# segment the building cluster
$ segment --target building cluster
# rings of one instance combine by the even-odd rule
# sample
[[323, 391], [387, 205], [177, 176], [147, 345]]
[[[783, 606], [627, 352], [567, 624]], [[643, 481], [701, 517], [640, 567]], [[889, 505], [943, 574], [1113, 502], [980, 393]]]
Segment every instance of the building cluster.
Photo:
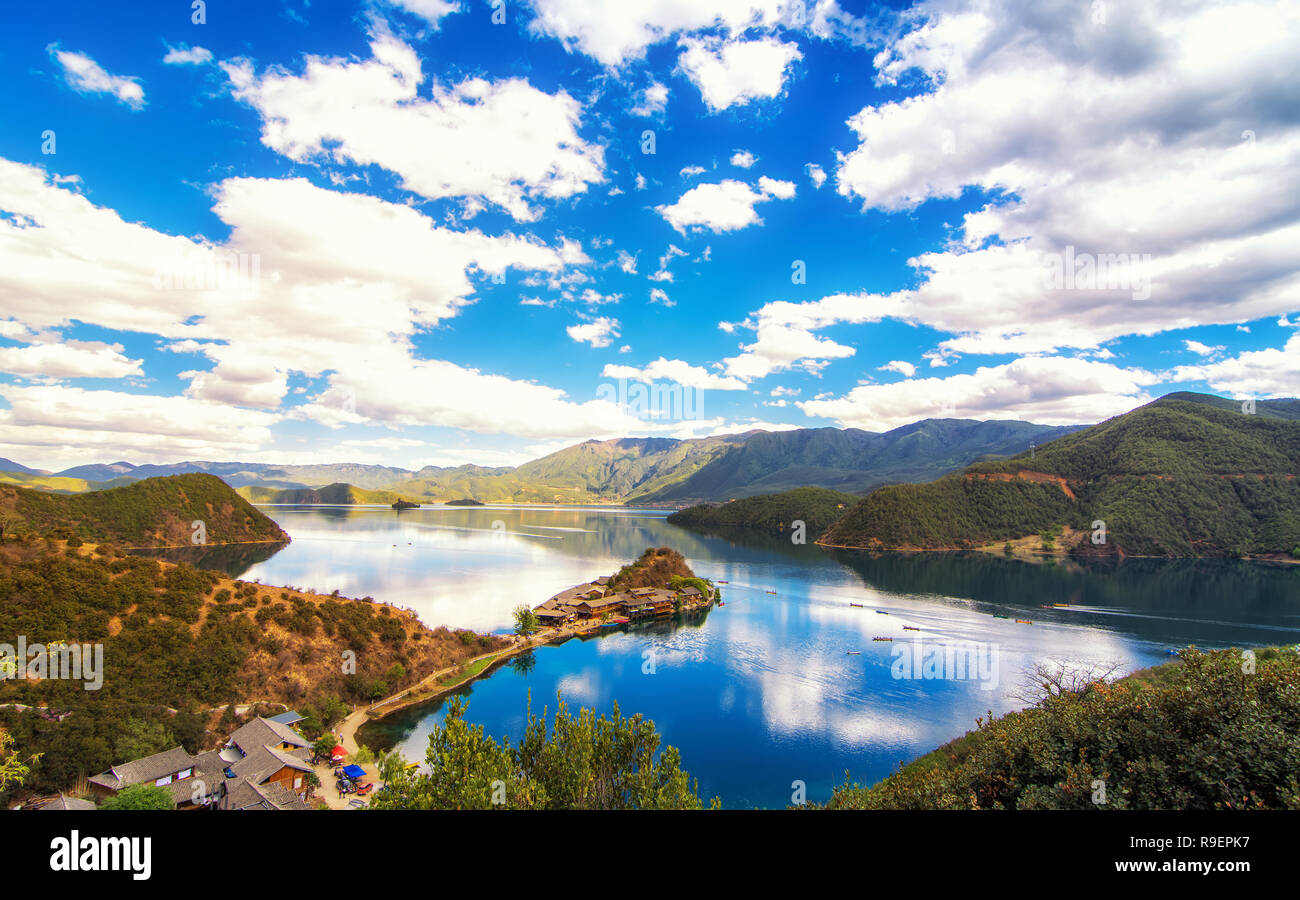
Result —
[[307, 809], [307, 775], [312, 772], [312, 744], [291, 726], [302, 719], [296, 712], [287, 712], [271, 718], [259, 717], [238, 728], [222, 748], [191, 755], [180, 746], [144, 758], [120, 764], [87, 779], [94, 794], [99, 802], [134, 784], [146, 784], [169, 788], [178, 809]]
[[616, 591], [611, 588], [611, 577], [604, 576], [590, 583], [577, 585], [559, 593], [533, 610], [541, 625], [559, 627], [575, 621], [616, 617], [632, 622], [670, 617], [679, 609], [697, 604], [707, 599], [697, 587], [690, 586], [677, 590], [649, 587], [632, 588], [625, 591]]

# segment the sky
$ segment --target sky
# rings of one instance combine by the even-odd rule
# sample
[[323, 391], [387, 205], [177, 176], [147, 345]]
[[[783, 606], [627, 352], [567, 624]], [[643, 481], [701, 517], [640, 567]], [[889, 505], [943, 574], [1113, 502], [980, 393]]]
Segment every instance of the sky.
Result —
[[300, 0], [34, 3], [2, 13], [0, 129], [0, 456], [50, 470], [96, 461], [359, 462], [403, 466], [518, 463], [584, 440], [630, 436], [693, 437], [765, 429], [837, 426], [882, 431], [925, 418], [1021, 419], [1046, 424], [1095, 423], [1177, 389], [1256, 398], [1300, 396], [1300, 2], [965, 0], [870, 5], [830, 0]]

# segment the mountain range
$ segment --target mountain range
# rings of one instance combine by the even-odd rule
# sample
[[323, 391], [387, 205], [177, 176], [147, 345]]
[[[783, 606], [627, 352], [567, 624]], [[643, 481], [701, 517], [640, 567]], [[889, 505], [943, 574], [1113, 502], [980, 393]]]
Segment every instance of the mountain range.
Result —
[[190, 461], [169, 465], [89, 464], [49, 473], [0, 458], [0, 482], [67, 493], [104, 489], [159, 476], [199, 473], [217, 476], [255, 502], [302, 502], [304, 491], [321, 492], [342, 502], [390, 502], [397, 497], [424, 501], [465, 498], [486, 502], [631, 503], [677, 507], [695, 502], [725, 500], [813, 485], [861, 495], [883, 484], [929, 480], [981, 459], [1009, 456], [1076, 430], [1084, 426], [1044, 426], [1026, 422], [927, 419], [879, 434], [856, 429], [818, 428], [775, 432], [759, 431], [694, 439], [634, 438], [583, 442], [516, 467], [430, 466], [417, 470], [349, 463], [299, 466], [253, 463]]

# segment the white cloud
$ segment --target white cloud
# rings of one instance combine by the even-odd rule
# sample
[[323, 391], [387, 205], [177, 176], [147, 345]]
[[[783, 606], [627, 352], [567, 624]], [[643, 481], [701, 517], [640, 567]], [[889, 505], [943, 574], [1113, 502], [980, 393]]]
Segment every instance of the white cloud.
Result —
[[805, 170], [816, 189], [820, 189], [827, 179], [827, 175], [824, 169], [820, 165], [813, 163], [809, 163], [805, 165]]
[[683, 167], [680, 171], [679, 174], [684, 177], [690, 177], [701, 174], [707, 171], [704, 167], [696, 165]]
[[916, 372], [916, 366], [908, 362], [895, 359], [877, 368], [881, 371], [891, 371], [901, 374], [906, 378], [910, 378], [914, 376]]
[[1300, 397], [1300, 332], [1291, 336], [1282, 348], [1257, 350], [1244, 352], [1235, 357], [1199, 365], [1176, 367], [1169, 379], [1180, 382], [1193, 381], [1204, 381], [1214, 390], [1232, 394], [1238, 397]]
[[925, 418], [1013, 418], [1051, 425], [1092, 423], [1127, 411], [1152, 399], [1144, 389], [1160, 380], [1156, 376], [1139, 369], [1124, 369], [1102, 362], [1062, 357], [1025, 357], [1000, 366], [978, 368], [974, 373], [938, 378], [910, 379], [886, 385], [859, 385], [843, 397], [795, 403], [808, 415], [833, 419], [841, 426], [876, 431], [886, 430]]
[[122, 345], [70, 340], [59, 343], [36, 343], [28, 346], [0, 348], [0, 372], [26, 377], [67, 378], [119, 378], [142, 375], [141, 360], [124, 357]]
[[652, 288], [649, 294], [649, 302], [652, 304], [658, 304], [670, 308], [676, 305], [669, 297], [665, 291], [659, 288]]
[[751, 151], [744, 150], [734, 152], [730, 159], [730, 164], [733, 166], [747, 169], [753, 166], [758, 159]]
[[742, 182], [730, 179], [721, 182], [698, 185], [685, 193], [673, 204], [656, 206], [656, 211], [675, 229], [684, 235], [690, 228], [704, 228], [716, 233], [736, 230], [763, 222], [754, 209], [755, 205], [781, 195], [793, 196], [793, 185], [788, 182], [780, 182], [764, 178], [760, 179], [761, 190], [757, 191]]
[[309, 56], [302, 76], [274, 68], [257, 77], [248, 61], [223, 63], [236, 97], [257, 110], [263, 119], [262, 143], [292, 160], [378, 165], [401, 176], [403, 187], [427, 198], [459, 197], [499, 205], [519, 221], [533, 221], [541, 214], [529, 201], [564, 198], [586, 191], [588, 184], [603, 181], [603, 148], [585, 141], [577, 134], [582, 105], [563, 91], [547, 95], [519, 77], [495, 82], [468, 77], [452, 87], [433, 80], [428, 100], [419, 94], [425, 80], [417, 54], [408, 46], [388, 33], [379, 33], [371, 43], [372, 58], [361, 62]]
[[422, 18], [436, 28], [440, 25], [442, 17], [461, 11], [460, 4], [451, 0], [385, 0], [389, 5], [403, 9]]
[[716, 112], [757, 99], [771, 99], [781, 92], [788, 67], [802, 56], [794, 42], [783, 42], [771, 36], [752, 40], [709, 37], [696, 38], [686, 37], [679, 42], [683, 50], [679, 60], [679, 67], [701, 92], [702, 98], [710, 110]]
[[[1259, 2], [1108, 4], [1105, 24], [1094, 24], [1087, 3], [1045, 15], [1034, 0], [995, 0], [979, 5], [945, 1], [922, 4], [914, 13], [919, 26], [894, 42], [875, 60], [883, 82], [928, 78], [930, 92], [864, 109], [848, 121], [862, 143], [838, 160], [838, 191], [871, 207], [896, 211], [977, 187], [996, 198], [965, 218], [951, 247], [913, 261], [923, 278], [918, 289], [864, 301], [891, 314], [959, 336], [944, 345], [961, 353], [1024, 353], [1093, 348], [1115, 337], [1255, 319], [1286, 311], [1300, 290], [1300, 143], [1300, 123], [1283, 99], [1293, 87], [1300, 19], [1282, 5]], [[1055, 290], [1044, 284], [1045, 265], [1066, 255], [1114, 253], [1136, 257], [1150, 292], [1102, 286], [1094, 290]]]
[[65, 79], [69, 86], [81, 92], [111, 94], [119, 101], [136, 110], [142, 109], [145, 104], [145, 92], [134, 76], [111, 75], [87, 54], [60, 50], [56, 43], [46, 47], [51, 56], [62, 68]]
[[1186, 349], [1191, 352], [1203, 357], [1212, 356], [1225, 350], [1224, 345], [1210, 346], [1198, 341], [1189, 339], [1185, 339], [1183, 342]]
[[620, 334], [618, 320], [607, 317], [599, 317], [589, 322], [566, 327], [566, 332], [573, 341], [581, 343], [588, 343], [594, 348], [603, 348], [609, 346]]
[[763, 193], [778, 199], [792, 199], [796, 192], [796, 186], [793, 182], [774, 179], [766, 176], [761, 176], [758, 180], [759, 188]]
[[640, 58], [648, 46], [666, 39], [675, 33], [720, 26], [734, 33], [743, 32], [752, 26], [772, 26], [782, 19], [783, 0], [628, 0], [620, 0], [616, 12], [596, 10], [589, 0], [530, 0], [537, 14], [529, 27], [533, 32], [558, 38], [570, 50], [577, 50], [607, 66], [618, 66], [627, 60]]
[[635, 275], [637, 272], [637, 255], [631, 254], [624, 250], [620, 250], [617, 255], [618, 259], [618, 265], [623, 273]]
[[669, 88], [658, 81], [654, 81], [641, 93], [640, 102], [629, 111], [633, 115], [639, 117], [650, 117], [661, 113], [665, 110], [669, 96]]
[[602, 371], [602, 377], [626, 379], [643, 382], [665, 381], [680, 384], [685, 387], [728, 391], [746, 389], [745, 383], [739, 379], [715, 375], [700, 367], [692, 366], [681, 360], [671, 360], [661, 357], [642, 368], [611, 364], [607, 364]]
[[200, 46], [189, 47], [184, 46], [180, 47], [169, 47], [167, 53], [163, 59], [163, 64], [174, 65], [195, 65], [209, 63], [213, 58], [212, 52]]

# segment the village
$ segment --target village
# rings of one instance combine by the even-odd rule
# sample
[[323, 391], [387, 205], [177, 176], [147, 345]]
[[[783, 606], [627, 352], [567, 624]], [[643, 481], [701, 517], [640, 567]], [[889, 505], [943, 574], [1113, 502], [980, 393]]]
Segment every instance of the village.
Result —
[[678, 613], [708, 607], [714, 600], [714, 590], [705, 582], [705, 591], [693, 584], [685, 584], [675, 587], [633, 587], [626, 590], [615, 590], [611, 576], [602, 576], [594, 581], [569, 588], [550, 598], [532, 610], [541, 627], [572, 630], [577, 633], [593, 633], [603, 627], [613, 627], [647, 621], [666, 619]]

